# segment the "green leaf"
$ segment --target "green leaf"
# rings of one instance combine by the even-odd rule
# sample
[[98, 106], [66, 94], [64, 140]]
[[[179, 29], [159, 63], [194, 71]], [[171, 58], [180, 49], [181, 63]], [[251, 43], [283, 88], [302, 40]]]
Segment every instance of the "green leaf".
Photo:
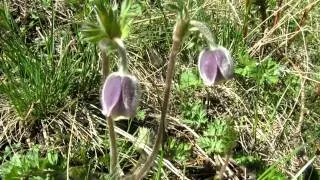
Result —
[[179, 141], [174, 138], [169, 138], [168, 141], [168, 147], [170, 152], [169, 152], [172, 157], [173, 155], [173, 159], [177, 161], [182, 164], [187, 160], [190, 156], [191, 145], [188, 143], [183, 142]]
[[204, 109], [203, 104], [199, 101], [195, 101], [197, 102], [190, 101], [192, 102], [187, 102], [183, 103], [181, 109], [182, 107], [183, 122], [191, 126], [192, 127], [197, 129], [204, 126], [208, 121], [207, 116], [206, 118], [206, 113]]
[[146, 111], [144, 110], [140, 110], [140, 108], [137, 112], [136, 117], [138, 120], [144, 120], [146, 115]]
[[180, 77], [180, 82], [179, 87], [182, 89], [190, 88], [194, 88], [201, 87], [202, 84], [200, 80], [196, 74], [196, 70], [194, 69], [188, 69], [183, 72], [182, 73]]
[[56, 165], [58, 161], [58, 155], [56, 153], [50, 152], [47, 154], [47, 158], [50, 164], [52, 165]]
[[198, 141], [200, 146], [200, 147], [204, 148], [206, 152], [210, 154], [213, 153], [223, 154], [229, 152], [234, 146], [237, 139], [237, 134], [233, 127], [233, 123], [229, 120], [215, 120], [214, 123], [210, 124], [208, 128], [204, 133], [202, 137], [200, 137]]

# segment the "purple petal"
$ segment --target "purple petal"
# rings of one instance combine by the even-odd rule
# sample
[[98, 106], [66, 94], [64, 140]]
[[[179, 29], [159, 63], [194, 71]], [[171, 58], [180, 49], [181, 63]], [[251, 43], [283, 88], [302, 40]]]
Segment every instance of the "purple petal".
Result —
[[216, 55], [217, 59], [217, 63], [220, 71], [222, 75], [225, 79], [228, 79], [232, 77], [232, 60], [231, 56], [229, 52], [226, 48], [222, 47], [219, 47], [212, 50]]
[[135, 115], [136, 111], [138, 94], [138, 88], [139, 90], [138, 84], [136, 80], [133, 76], [124, 76], [122, 80], [122, 93], [123, 103], [125, 108], [127, 112], [127, 116], [131, 117], [131, 116]]
[[217, 59], [216, 55], [210, 50], [206, 49], [200, 53], [198, 64], [198, 66], [201, 78], [202, 78], [205, 84], [210, 86], [210, 85], [214, 84], [214, 83], [216, 79], [218, 67], [217, 69], [217, 63], [216, 59]]
[[127, 118], [128, 117], [126, 108], [125, 107], [123, 101], [122, 93], [120, 93], [120, 96], [118, 102], [113, 108], [111, 112], [111, 116], [114, 121], [115, 119], [115, 121], [123, 118]]
[[120, 75], [116, 73], [111, 73], [107, 78], [103, 86], [101, 97], [102, 108], [102, 112], [106, 117], [110, 116], [114, 108], [117, 104], [121, 95], [121, 79], [122, 79]]

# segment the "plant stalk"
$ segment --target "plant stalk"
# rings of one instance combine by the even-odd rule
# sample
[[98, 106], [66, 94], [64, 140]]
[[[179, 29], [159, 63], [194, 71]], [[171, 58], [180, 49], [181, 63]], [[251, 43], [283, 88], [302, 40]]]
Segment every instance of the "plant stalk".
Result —
[[160, 122], [157, 134], [157, 138], [154, 146], [152, 152], [141, 169], [134, 172], [126, 179], [137, 180], [142, 179], [147, 172], [148, 172], [152, 165], [158, 153], [163, 142], [164, 134], [165, 132], [165, 128], [167, 124], [166, 119], [166, 115], [168, 108], [170, 93], [172, 81], [174, 73], [174, 69], [175, 65], [176, 57], [183, 42], [183, 38], [186, 32], [188, 25], [189, 22], [184, 20], [179, 20], [176, 24], [173, 34], [173, 42], [170, 53], [169, 57], [169, 61], [167, 69], [166, 84], [161, 112]]
[[113, 177], [117, 177], [118, 175], [117, 169], [118, 165], [118, 155], [116, 141], [116, 136], [114, 128], [114, 122], [112, 118], [111, 117], [107, 117], [108, 130], [109, 134], [110, 142], [110, 173]]
[[196, 27], [205, 38], [207, 42], [209, 47], [215, 47], [216, 45], [215, 40], [213, 36], [212, 32], [209, 28], [208, 26], [201, 22], [197, 21], [191, 20], [189, 24], [192, 26]]
[[281, 9], [280, 11], [282, 3], [283, 0], [278, 0], [277, 3], [277, 7], [278, 9], [276, 14], [274, 18], [273, 27], [274, 28], [275, 28], [279, 21], [281, 13]]
[[109, 73], [109, 67], [110, 69], [109, 60], [107, 54], [106, 48], [101, 48], [101, 53], [100, 51], [101, 58], [102, 72], [103, 80], [101, 81], [105, 82], [104, 81], [107, 77]]
[[256, 4], [259, 6], [259, 10], [261, 15], [262, 27], [261, 25], [262, 29], [262, 33], [264, 33], [265, 30], [267, 25], [267, 22], [265, 22], [267, 18], [267, 10], [268, 2], [265, 0], [256, 0]]
[[119, 69], [120, 72], [124, 73], [128, 73], [128, 62], [127, 57], [126, 50], [125, 46], [123, 42], [120, 38], [116, 38], [112, 40], [117, 44], [118, 50], [118, 52], [121, 58]]

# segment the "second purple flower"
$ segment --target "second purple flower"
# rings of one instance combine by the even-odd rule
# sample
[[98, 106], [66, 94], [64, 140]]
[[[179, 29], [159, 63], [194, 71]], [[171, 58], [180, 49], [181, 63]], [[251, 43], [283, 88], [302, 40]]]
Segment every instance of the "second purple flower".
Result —
[[233, 65], [231, 56], [229, 52], [226, 48], [222, 47], [217, 47], [215, 48], [205, 49], [200, 53], [198, 62], [198, 66], [201, 78], [203, 79], [205, 85], [206, 85], [210, 86], [219, 81], [229, 79], [232, 77], [232, 73]]
[[138, 102], [139, 91], [139, 87], [137, 79], [133, 76], [117, 72], [113, 72], [106, 79], [101, 94], [102, 112], [106, 117], [111, 117], [115, 120], [122, 118], [128, 118], [132, 117], [136, 114], [136, 110]]

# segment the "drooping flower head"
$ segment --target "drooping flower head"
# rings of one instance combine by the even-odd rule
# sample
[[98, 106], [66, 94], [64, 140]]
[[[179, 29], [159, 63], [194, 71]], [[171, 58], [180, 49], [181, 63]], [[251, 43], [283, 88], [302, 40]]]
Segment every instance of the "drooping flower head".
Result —
[[115, 120], [122, 118], [128, 118], [132, 117], [136, 114], [136, 110], [138, 102], [139, 90], [139, 86], [137, 80], [134, 76], [121, 73], [115, 72], [109, 75], [106, 79], [102, 90], [101, 97], [102, 109], [102, 113], [107, 117], [111, 117]]
[[202, 51], [199, 56], [198, 62], [198, 66], [201, 78], [203, 79], [205, 85], [210, 86], [219, 81], [229, 79], [232, 77], [232, 69], [233, 67], [231, 55], [227, 49], [223, 47], [217, 47], [213, 48], [209, 48]]

